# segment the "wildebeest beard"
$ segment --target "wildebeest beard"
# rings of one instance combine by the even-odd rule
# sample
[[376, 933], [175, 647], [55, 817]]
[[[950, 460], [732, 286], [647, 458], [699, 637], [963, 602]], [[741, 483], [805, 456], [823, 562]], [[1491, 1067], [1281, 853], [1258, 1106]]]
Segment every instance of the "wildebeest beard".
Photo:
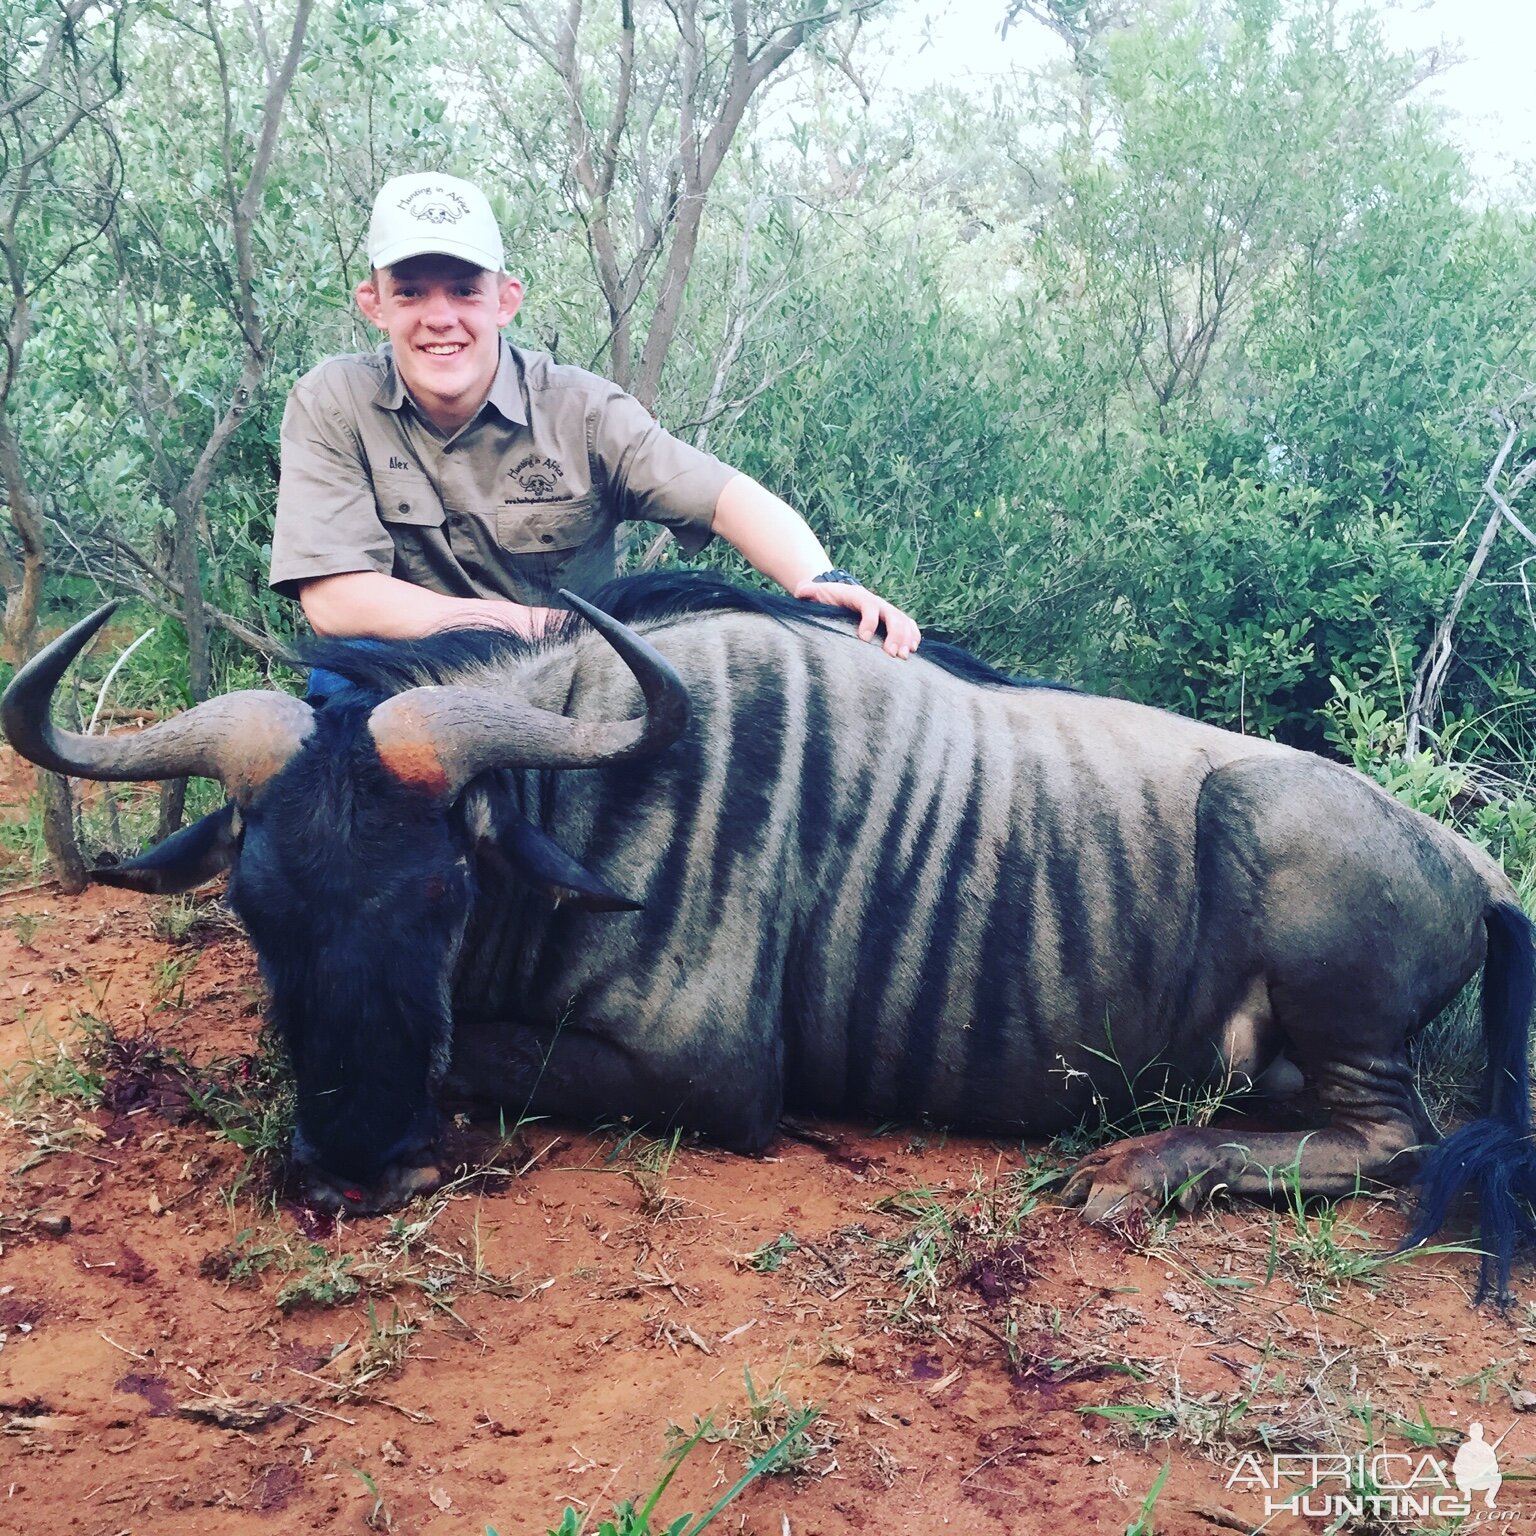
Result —
[[242, 854], [231, 879], [229, 900], [250, 933], [271, 998], [270, 1015], [289, 1054], [298, 1089], [294, 1153], [306, 1194], [325, 1203], [359, 1210], [393, 1204], [436, 1180], [430, 1157], [437, 1123], [429, 1095], [446, 1059], [450, 1033], [452, 976], [472, 902], [472, 879], [457, 816], [390, 777], [381, 767], [365, 724], [376, 696], [337, 700], [317, 713], [315, 734], [245, 817]]

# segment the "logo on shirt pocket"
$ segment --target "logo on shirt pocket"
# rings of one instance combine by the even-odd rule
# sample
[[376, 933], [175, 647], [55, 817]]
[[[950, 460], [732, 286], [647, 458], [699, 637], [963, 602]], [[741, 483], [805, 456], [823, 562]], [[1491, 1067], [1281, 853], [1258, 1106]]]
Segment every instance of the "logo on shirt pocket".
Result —
[[508, 474], [522, 494], [508, 499], [518, 501], [547, 501], [570, 494], [562, 484], [563, 468], [559, 460], [546, 456], [528, 455], [510, 469]]

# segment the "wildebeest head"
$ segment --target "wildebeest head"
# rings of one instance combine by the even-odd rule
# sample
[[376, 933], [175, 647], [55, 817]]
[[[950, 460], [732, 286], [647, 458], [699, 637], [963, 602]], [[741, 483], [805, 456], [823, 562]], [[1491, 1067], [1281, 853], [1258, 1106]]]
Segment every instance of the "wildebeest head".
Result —
[[585, 767], [655, 754], [676, 740], [688, 722], [687, 692], [665, 659], [625, 626], [565, 593], [616, 650], [638, 681], [647, 707], [635, 720], [581, 721], [537, 708], [506, 687], [416, 687], [386, 698], [346, 693], [318, 709], [280, 692], [251, 691], [215, 699], [130, 737], [98, 738], [60, 731], [50, 721], [50, 700], [63, 671], [114, 610], [107, 606], [60, 637], [17, 673], [0, 706], [5, 732], [20, 754], [55, 772], [110, 781], [201, 775], [219, 780], [230, 797], [226, 806], [136, 859], [95, 872], [106, 883], [160, 893], [181, 890], [230, 869], [229, 896], [255, 946], [271, 996], [272, 1015], [290, 1055], [299, 1094], [294, 1152], [309, 1199], [333, 1208], [380, 1210], [436, 1183], [430, 1081], [447, 1057], [454, 967], [474, 899], [476, 865], [486, 857], [549, 894], [600, 909], [631, 908], [525, 820], [488, 816], [473, 786], [489, 770]]

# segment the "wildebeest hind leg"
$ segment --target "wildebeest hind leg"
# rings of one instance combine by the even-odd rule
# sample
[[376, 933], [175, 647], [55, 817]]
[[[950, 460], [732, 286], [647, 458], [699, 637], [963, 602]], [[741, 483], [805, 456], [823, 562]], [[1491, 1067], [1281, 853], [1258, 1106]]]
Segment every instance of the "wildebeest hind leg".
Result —
[[[1239, 999], [1304, 1077], [1309, 1098], [1322, 1109], [1316, 1131], [1256, 1132], [1179, 1128], [1113, 1145], [1081, 1162], [1065, 1194], [1100, 1220], [1126, 1204], [1176, 1199], [1187, 1206], [1218, 1189], [1261, 1197], [1288, 1181], [1307, 1194], [1344, 1196], [1363, 1180], [1402, 1183], [1416, 1172], [1415, 1148], [1434, 1137], [1413, 1083], [1405, 1045], [1482, 966], [1487, 881], [1460, 850], [1422, 818], [1411, 817], [1368, 783], [1326, 762], [1260, 756], [1221, 768], [1204, 783], [1199, 808], [1200, 953], [1213, 959], [1195, 993], [1217, 1026]], [[1262, 982], [1233, 994], [1233, 977]]]
[[1264, 1197], [1298, 1188], [1306, 1195], [1344, 1196], [1370, 1181], [1401, 1184], [1417, 1169], [1414, 1149], [1427, 1138], [1407, 1058], [1346, 1060], [1336, 1056], [1310, 1076], [1309, 1087], [1330, 1113], [1330, 1124], [1312, 1131], [1236, 1131], [1181, 1126], [1115, 1143], [1080, 1160], [1062, 1193], [1066, 1203], [1082, 1206], [1087, 1220], [1102, 1221], [1130, 1208], [1159, 1208], [1172, 1202], [1187, 1210], [1219, 1192]]

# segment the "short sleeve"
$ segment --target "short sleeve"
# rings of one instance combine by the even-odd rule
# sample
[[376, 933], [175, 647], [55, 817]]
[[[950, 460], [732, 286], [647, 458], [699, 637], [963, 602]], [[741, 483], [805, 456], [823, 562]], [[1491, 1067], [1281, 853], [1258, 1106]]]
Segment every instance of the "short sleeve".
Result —
[[648, 520], [670, 528], [686, 554], [698, 553], [712, 538], [714, 509], [721, 491], [738, 473], [708, 454], [685, 443], [668, 433], [636, 399], [611, 385], [591, 405], [592, 454], [606, 481], [621, 521]]
[[281, 430], [281, 462], [269, 583], [286, 596], [297, 596], [297, 584], [313, 578], [362, 571], [390, 574], [394, 564], [394, 544], [381, 522], [360, 438], [322, 398], [313, 374], [296, 383], [286, 404]]

